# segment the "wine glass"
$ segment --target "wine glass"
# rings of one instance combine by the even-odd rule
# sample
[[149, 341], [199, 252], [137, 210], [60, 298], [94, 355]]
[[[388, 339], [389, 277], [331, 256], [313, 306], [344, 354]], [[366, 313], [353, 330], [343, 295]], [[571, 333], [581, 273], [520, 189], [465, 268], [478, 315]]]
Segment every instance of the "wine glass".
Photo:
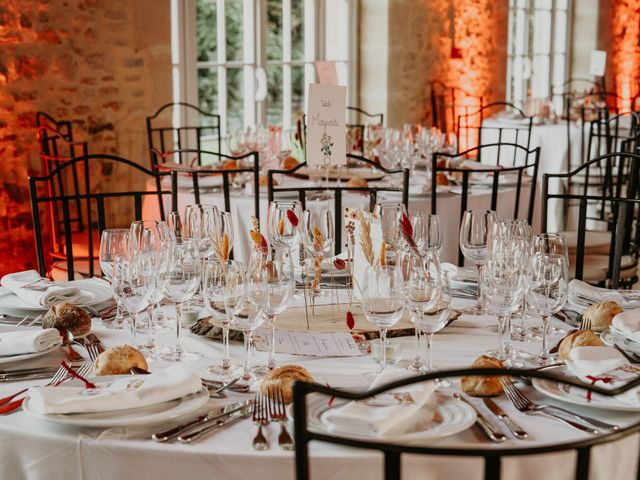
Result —
[[497, 220], [497, 216], [495, 212], [490, 210], [469, 210], [464, 213], [460, 233], [459, 244], [464, 257], [476, 266], [478, 273], [478, 283], [477, 300], [476, 307], [466, 312], [471, 314], [480, 315], [486, 312], [482, 303], [482, 294], [480, 278], [481, 271], [487, 251], [487, 245], [491, 224]]
[[129, 233], [132, 248], [136, 254], [147, 254], [152, 262], [153, 274], [149, 286], [147, 335], [147, 343], [139, 348], [144, 355], [154, 357], [157, 349], [154, 336], [154, 314], [158, 309], [161, 301], [164, 297], [163, 289], [167, 280], [167, 251], [170, 239], [170, 230], [166, 222], [162, 221], [151, 220], [149, 221], [134, 221], [131, 225]]
[[167, 217], [167, 223], [171, 234], [173, 239], [180, 241], [182, 240], [183, 232], [183, 227], [180, 215], [177, 211], [169, 213]]
[[375, 265], [367, 267], [362, 285], [362, 291], [361, 302], [364, 315], [367, 320], [377, 326], [380, 332], [380, 352], [378, 373], [382, 372], [386, 365], [386, 331], [401, 320], [403, 313], [403, 277], [399, 267], [388, 265]]
[[211, 241], [211, 236], [216, 230], [219, 214], [216, 205], [198, 204], [192, 204], [187, 206], [185, 210], [183, 234], [184, 238], [194, 239], [198, 242], [199, 257], [203, 260], [213, 253]]
[[184, 351], [181, 345], [180, 336], [182, 321], [183, 303], [191, 299], [200, 285], [202, 264], [198, 254], [198, 242], [194, 240], [185, 238], [181, 241], [170, 241], [167, 253], [167, 261], [168, 277], [163, 289], [165, 297], [175, 304], [176, 314], [176, 344], [172, 352], [166, 358], [171, 361], [192, 360], [200, 358], [200, 354]]
[[528, 306], [542, 317], [542, 350], [538, 358], [540, 363], [545, 364], [549, 362], [550, 356], [548, 343], [549, 327], [549, 317], [561, 310], [567, 300], [568, 292], [568, 264], [566, 252], [566, 241], [564, 235], [554, 234], [542, 234], [534, 237], [532, 254], [530, 259], [527, 295]]
[[216, 258], [209, 258], [204, 263], [204, 278], [202, 290], [204, 306], [207, 312], [222, 326], [223, 346], [223, 355], [220, 364], [208, 367], [208, 371], [213, 374], [225, 377], [235, 376], [240, 373], [240, 368], [231, 363], [229, 351], [229, 326], [231, 319], [227, 313], [225, 307], [225, 290], [229, 273], [242, 268], [238, 263], [232, 260], [223, 263]]
[[382, 232], [382, 237], [385, 244], [385, 264], [391, 265], [396, 263], [399, 251], [398, 247], [400, 239], [400, 221], [403, 215], [407, 213], [404, 204], [400, 203], [380, 203], [375, 205], [374, 209], [374, 213], [380, 220]]
[[435, 251], [438, 256], [441, 254], [443, 240], [441, 223], [438, 215], [419, 212], [412, 216], [411, 222], [413, 229], [413, 237], [417, 247], [422, 254], [428, 251]]
[[234, 227], [232, 217], [230, 212], [222, 211], [217, 216], [217, 220], [213, 228], [209, 231], [209, 235], [213, 253], [221, 263], [225, 263], [230, 257], [233, 246], [234, 236]]
[[325, 210], [320, 212], [305, 211], [303, 216], [302, 237], [302, 242], [307, 252], [312, 256], [313, 260], [310, 259], [314, 266], [314, 285], [316, 285], [316, 294], [320, 293], [319, 284], [321, 277], [321, 271], [323, 259], [331, 250], [334, 240], [334, 225], [333, 216], [331, 210]]
[[277, 316], [284, 312], [289, 305], [294, 291], [294, 280], [291, 274], [291, 257], [285, 250], [273, 250], [271, 256], [265, 255], [261, 252], [253, 252], [249, 264], [247, 273], [249, 280], [253, 281], [257, 289], [257, 293], [261, 294], [264, 306], [264, 313], [269, 323], [270, 331], [269, 344], [270, 348], [268, 361], [266, 366], [259, 366], [252, 369], [253, 373], [264, 374], [278, 367], [275, 352], [275, 335]]
[[256, 379], [250, 368], [250, 341], [252, 332], [259, 328], [266, 319], [264, 312], [266, 301], [263, 294], [264, 289], [263, 280], [260, 276], [256, 278], [247, 276], [246, 271], [241, 267], [236, 269], [231, 269], [227, 272], [224, 303], [226, 312], [231, 321], [231, 326], [243, 332], [245, 354], [242, 381], [246, 384], [252, 384]]
[[[100, 246], [100, 252], [99, 257], [101, 269], [107, 280], [114, 286], [113, 278], [114, 266], [117, 255], [125, 255], [127, 251], [129, 238], [129, 230], [118, 228], [116, 229], [106, 229], [102, 232]], [[119, 329], [123, 327], [124, 321], [124, 317], [122, 314], [122, 300], [114, 287], [114, 296], [116, 304], [116, 316], [113, 321], [103, 323], [109, 328], [114, 328]]]
[[154, 275], [153, 255], [149, 250], [135, 248], [130, 238], [127, 255], [117, 255], [116, 265], [114, 269], [114, 280], [119, 283], [118, 287], [124, 306], [128, 312], [130, 317], [130, 321], [129, 326], [134, 345], [139, 346], [137, 338], [137, 320], [138, 314], [148, 306]]
[[290, 249], [296, 246], [300, 243], [300, 227], [299, 223], [303, 214], [302, 207], [299, 201], [284, 201], [278, 200], [270, 203], [267, 222], [267, 231], [271, 245], [276, 248], [281, 248]]
[[428, 252], [423, 256], [410, 255], [408, 259], [408, 274], [405, 280], [405, 288], [404, 292], [407, 311], [409, 312], [411, 320], [415, 324], [416, 352], [414, 359], [407, 369], [420, 372], [426, 370], [421, 353], [421, 335], [422, 329], [418, 326], [421, 321], [422, 316], [433, 310], [439, 302], [441, 291], [441, 272], [439, 262], [435, 252]]

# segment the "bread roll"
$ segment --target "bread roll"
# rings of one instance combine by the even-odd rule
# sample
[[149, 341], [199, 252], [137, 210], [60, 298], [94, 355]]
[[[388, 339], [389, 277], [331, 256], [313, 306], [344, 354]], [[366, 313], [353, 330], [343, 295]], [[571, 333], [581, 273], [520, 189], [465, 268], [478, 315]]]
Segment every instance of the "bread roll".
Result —
[[603, 344], [599, 337], [590, 330], [576, 330], [569, 333], [559, 344], [558, 353], [561, 360], [566, 361], [569, 357], [570, 352], [573, 348], [585, 346], [602, 346]]
[[[502, 385], [500, 381], [501, 376], [463, 376], [461, 379], [461, 387], [464, 392], [472, 396], [481, 397], [497, 396], [502, 393], [503, 389]], [[495, 358], [483, 355], [478, 358], [472, 363], [471, 368], [504, 368], [503, 362]]]
[[94, 371], [97, 376], [110, 375], [129, 374], [132, 367], [138, 367], [147, 371], [148, 367], [145, 357], [135, 348], [128, 345], [121, 345], [108, 348], [99, 355], [95, 362]]
[[260, 393], [267, 394], [269, 390], [274, 388], [281, 389], [285, 403], [290, 404], [293, 400], [293, 385], [295, 381], [313, 382], [313, 378], [305, 368], [295, 365], [285, 365], [270, 372], [263, 380], [260, 387]]
[[591, 305], [586, 309], [582, 315], [583, 319], [589, 319], [591, 322], [591, 331], [600, 332], [610, 327], [614, 316], [624, 311], [615, 301], [603, 301]]
[[64, 329], [72, 333], [73, 336], [83, 336], [90, 332], [91, 328], [91, 318], [84, 310], [74, 304], [66, 303], [59, 303], [52, 306], [45, 315], [42, 323], [43, 329], [51, 328]]
[[360, 177], [356, 176], [352, 178], [347, 182], [346, 186], [350, 188], [364, 188], [368, 187], [368, 181]]

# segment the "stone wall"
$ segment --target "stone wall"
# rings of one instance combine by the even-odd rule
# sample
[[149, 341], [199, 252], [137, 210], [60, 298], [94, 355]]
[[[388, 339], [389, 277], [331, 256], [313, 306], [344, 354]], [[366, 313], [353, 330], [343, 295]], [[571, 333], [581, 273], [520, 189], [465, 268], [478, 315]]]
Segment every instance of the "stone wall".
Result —
[[[0, 265], [0, 274], [35, 265], [35, 253], [28, 192], [27, 177], [40, 169], [34, 122], [36, 112], [42, 110], [56, 117], [72, 120], [76, 139], [88, 141], [90, 153], [109, 153], [124, 156], [148, 167], [146, 140], [145, 117], [162, 104], [171, 100], [170, 31], [170, 5], [168, 0], [6, 0], [0, 4], [0, 173], [0, 256], [4, 263]], [[131, 178], [123, 172], [111, 172], [98, 180], [104, 185], [114, 184], [132, 186], [140, 182], [140, 178]], [[130, 211], [117, 209], [111, 212], [111, 223], [129, 223]]]

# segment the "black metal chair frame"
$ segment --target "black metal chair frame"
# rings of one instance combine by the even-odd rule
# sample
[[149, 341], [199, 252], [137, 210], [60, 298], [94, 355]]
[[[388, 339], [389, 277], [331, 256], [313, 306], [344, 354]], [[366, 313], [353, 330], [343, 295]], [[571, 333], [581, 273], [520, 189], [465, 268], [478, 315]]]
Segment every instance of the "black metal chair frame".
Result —
[[57, 120], [50, 115], [45, 112], [39, 111], [36, 114], [36, 127], [45, 127], [49, 129], [57, 131], [69, 142], [73, 142], [73, 134], [72, 125], [71, 121], [67, 120]]
[[[530, 146], [533, 121], [533, 117], [526, 116], [524, 112], [513, 104], [501, 101], [499, 102], [493, 102], [482, 106], [477, 110], [472, 112], [468, 112], [463, 115], [459, 115], [457, 119], [456, 130], [456, 134], [460, 143], [462, 130], [466, 131], [466, 145], [469, 146], [469, 131], [477, 130], [478, 134], [478, 145], [483, 146], [482, 132], [487, 131], [497, 131], [499, 136], [496, 143], [502, 144], [503, 132], [515, 132], [515, 139], [509, 143], [523, 145], [528, 150]], [[490, 126], [483, 125], [483, 121], [492, 117], [485, 112], [500, 108], [500, 111], [508, 109], [518, 114], [523, 120], [528, 119], [528, 125], [519, 126], [517, 125], [510, 125], [502, 127]], [[526, 131], [526, 144], [519, 143], [519, 137], [521, 131]], [[469, 120], [477, 117], [477, 125]], [[501, 150], [502, 149], [498, 148], [498, 163]], [[514, 165], [517, 156], [514, 150]], [[479, 151], [478, 161], [481, 160]]]
[[[40, 156], [43, 174], [48, 175], [51, 171], [72, 158], [88, 155], [87, 142], [76, 142], [70, 141], [68, 136], [47, 126], [39, 126], [37, 130], [38, 141], [40, 146]], [[59, 175], [57, 185], [51, 181], [47, 186], [49, 197], [71, 192], [77, 195], [80, 191], [77, 166], [73, 165], [71, 171], [71, 186], [67, 185], [66, 179]], [[63, 233], [64, 228], [61, 224], [60, 220], [61, 212], [51, 203], [50, 210], [54, 256], [64, 258], [64, 250], [62, 245]], [[84, 231], [84, 225], [82, 213], [82, 203], [80, 199], [76, 199], [75, 205], [76, 217], [70, 219], [71, 223], [76, 225], [79, 232]]]
[[586, 384], [576, 379], [566, 378], [544, 370], [491, 368], [471, 369], [467, 368], [433, 372], [402, 379], [370, 390], [357, 392], [338, 390], [316, 383], [296, 382], [293, 387], [294, 423], [296, 463], [296, 480], [305, 480], [309, 479], [309, 456], [308, 445], [311, 440], [351, 447], [380, 451], [384, 456], [384, 479], [401, 479], [401, 454], [416, 454], [458, 457], [484, 457], [484, 479], [499, 480], [501, 475], [501, 458], [574, 450], [577, 450], [576, 480], [587, 480], [589, 475], [590, 453], [593, 446], [621, 439], [634, 433], [640, 431], [640, 422], [614, 432], [566, 443], [556, 443], [539, 447], [506, 448], [500, 449], [472, 447], [468, 448], [459, 448], [443, 446], [422, 446], [391, 444], [373, 440], [363, 440], [348, 438], [310, 431], [307, 427], [307, 414], [306, 397], [313, 392], [344, 400], [361, 400], [397, 388], [429, 380], [460, 377], [466, 375], [494, 376], [499, 375], [519, 376], [555, 380], [593, 392], [609, 396], [617, 395], [628, 391], [640, 385], [640, 377], [625, 385], [609, 390], [597, 385]]
[[[531, 225], [534, 210], [540, 152], [540, 147], [530, 150], [521, 145], [507, 143], [478, 145], [464, 152], [453, 154], [441, 152], [433, 152], [432, 157], [431, 214], [437, 214], [437, 172], [452, 173], [459, 173], [462, 177], [461, 185], [462, 189], [461, 195], [460, 222], [467, 208], [469, 191], [469, 176], [475, 172], [468, 169], [452, 167], [438, 167], [438, 158], [458, 158], [473, 157], [475, 152], [485, 148], [492, 148], [499, 145], [512, 147], [516, 152], [520, 151], [527, 157], [527, 162], [518, 166], [503, 167], [498, 164], [493, 169], [489, 168], [480, 170], [474, 173], [493, 173], [493, 179], [491, 187], [491, 200], [490, 209], [495, 210], [497, 206], [498, 194], [500, 188], [499, 179], [501, 174], [517, 173], [517, 179], [516, 187], [517, 191], [514, 209], [514, 218], [518, 218], [522, 180], [526, 170], [533, 169], [530, 186], [529, 203], [527, 211], [527, 220]], [[459, 248], [458, 262], [459, 266], [463, 266], [464, 256]], [[533, 162], [528, 161], [533, 154]]]
[[[259, 193], [259, 152], [249, 152], [245, 154], [237, 156], [231, 156], [215, 152], [192, 149], [182, 149], [180, 150], [173, 150], [165, 152], [155, 151], [156, 156], [165, 160], [168, 156], [176, 154], [180, 155], [192, 153], [197, 153], [200, 158], [203, 155], [212, 155], [217, 157], [221, 160], [226, 160], [239, 161], [247, 159], [252, 159], [252, 167], [228, 169], [220, 169], [213, 166], [207, 166], [198, 168], [186, 167], [178, 169], [178, 173], [186, 173], [191, 175], [193, 184], [195, 204], [200, 204], [200, 196], [199, 179], [201, 176], [222, 175], [225, 211], [230, 211], [230, 176], [234, 174], [243, 173], [251, 173], [254, 177], [253, 181], [254, 191], [254, 216], [259, 219], [259, 206], [260, 202]], [[157, 167], [162, 169], [161, 164]]]
[[[437, 128], [446, 133], [455, 132], [455, 127], [457, 124], [457, 109], [463, 109], [465, 114], [471, 109], [481, 108], [484, 104], [484, 97], [474, 95], [461, 88], [453, 86], [448, 86], [440, 80], [430, 81], [432, 125]], [[476, 99], [478, 102], [471, 105], [466, 105], [459, 101], [464, 98], [469, 98]], [[451, 124], [449, 129], [448, 120], [449, 114], [451, 117]], [[441, 89], [441, 93], [436, 91]]]
[[334, 221], [335, 253], [341, 252], [342, 246], [342, 196], [343, 192], [368, 192], [370, 200], [370, 209], [372, 211], [377, 201], [378, 192], [402, 192], [402, 202], [408, 209], [409, 179], [409, 169], [387, 169], [375, 162], [362, 156], [347, 154], [347, 158], [361, 162], [376, 168], [386, 174], [403, 174], [403, 180], [402, 188], [384, 187], [385, 188], [373, 187], [319, 186], [307, 187], [274, 187], [273, 176], [277, 174], [288, 175], [293, 175], [300, 169], [306, 166], [306, 162], [301, 163], [292, 169], [274, 170], [269, 170], [267, 174], [268, 190], [268, 199], [271, 203], [274, 199], [274, 193], [279, 192], [297, 192], [303, 209], [306, 209], [306, 192], [322, 192], [328, 190], [334, 192], [335, 196], [334, 201]]
[[365, 117], [373, 119], [375, 118], [379, 118], [378, 124], [384, 125], [384, 114], [382, 113], [374, 114], [367, 112], [364, 110], [358, 107], [353, 107], [347, 106], [346, 108], [348, 112], [349, 111], [355, 112]]
[[[170, 194], [172, 199], [172, 210], [175, 211], [177, 204], [177, 176], [168, 172], [155, 172], [147, 169], [127, 159], [107, 154], [92, 154], [70, 159], [45, 176], [29, 177], [30, 196], [39, 274], [46, 276], [45, 255], [42, 236], [39, 206], [44, 203], [62, 202], [63, 222], [65, 233], [65, 248], [67, 264], [67, 271], [69, 280], [74, 280], [74, 262], [69, 204], [79, 199], [84, 202], [87, 219], [86, 224], [89, 231], [95, 226], [92, 210], [92, 202], [96, 203], [97, 217], [97, 228], [100, 233], [106, 228], [105, 200], [111, 198], [134, 197], [134, 220], [140, 220], [142, 216], [142, 202], [144, 196], [151, 195]], [[109, 161], [132, 168], [150, 177], [156, 177], [171, 176], [172, 180], [171, 190], [161, 191], [122, 191], [95, 193], [91, 192], [90, 183], [91, 174], [90, 165], [95, 164], [100, 165], [102, 161]], [[65, 170], [77, 164], [83, 166], [84, 172], [83, 193], [51, 195], [40, 196], [38, 192], [38, 184], [54, 182], [57, 175], [64, 174]], [[95, 276], [94, 261], [100, 248], [94, 247], [92, 235], [88, 235], [89, 276]], [[160, 201], [161, 212], [165, 209]]]
[[[638, 187], [638, 175], [629, 175], [626, 196], [590, 195], [586, 188], [581, 194], [569, 193], [549, 194], [549, 182], [553, 179], [568, 179], [585, 171], [586, 183], [588, 183], [589, 169], [593, 166], [600, 167], [600, 163], [610, 163], [619, 160], [618, 169], [624, 170], [628, 161], [629, 171], [636, 172], [640, 169], [640, 155], [634, 153], [618, 152], [600, 156], [593, 159], [568, 173], [545, 174], [543, 179], [542, 200], [542, 230], [547, 231], [547, 214], [548, 202], [551, 198], [577, 202], [579, 207], [577, 234], [575, 279], [583, 279], [584, 268], [587, 208], [589, 202], [600, 202], [610, 205], [611, 216], [606, 220], [609, 228], [612, 232], [612, 250], [609, 255], [609, 262], [606, 281], [614, 288], [618, 287], [620, 280], [621, 261], [624, 254], [633, 254], [637, 259], [638, 251], [638, 239], [640, 235], [636, 214], [640, 206], [640, 201], [637, 197]], [[633, 223], [636, 223], [635, 241], [632, 240], [633, 230]], [[635, 277], [628, 281], [634, 283]]]

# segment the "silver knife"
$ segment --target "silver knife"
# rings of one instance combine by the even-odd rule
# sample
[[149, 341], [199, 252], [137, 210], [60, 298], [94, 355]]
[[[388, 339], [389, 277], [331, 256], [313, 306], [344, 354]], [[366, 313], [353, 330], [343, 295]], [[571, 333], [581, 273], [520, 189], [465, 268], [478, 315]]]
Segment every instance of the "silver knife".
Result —
[[487, 408], [502, 421], [516, 438], [521, 439], [526, 439], [528, 436], [527, 432], [525, 431], [504, 412], [499, 405], [496, 404], [492, 399], [488, 398], [484, 398], [483, 401]]
[[21, 381], [43, 379], [50, 379], [55, 374], [57, 370], [52, 371], [18, 375], [14, 376], [0, 377], [0, 383], [16, 382]]
[[465, 398], [458, 393], [454, 393], [455, 398], [464, 402], [473, 408], [476, 413], [477, 417], [476, 423], [478, 424], [489, 439], [495, 442], [504, 442], [507, 438], [499, 429], [492, 424]]
[[252, 400], [246, 400], [237, 402], [221, 407], [215, 409], [206, 414], [200, 416], [189, 422], [170, 429], [163, 432], [153, 434], [151, 438], [158, 442], [166, 442], [175, 438], [185, 431], [199, 425], [212, 421], [239, 410], [251, 404]]
[[213, 421], [213, 424], [208, 424], [202, 428], [187, 434], [182, 434], [178, 437], [178, 441], [185, 444], [191, 443], [206, 434], [210, 433], [223, 427], [231, 424], [252, 414], [253, 410], [253, 404], [252, 403]]

